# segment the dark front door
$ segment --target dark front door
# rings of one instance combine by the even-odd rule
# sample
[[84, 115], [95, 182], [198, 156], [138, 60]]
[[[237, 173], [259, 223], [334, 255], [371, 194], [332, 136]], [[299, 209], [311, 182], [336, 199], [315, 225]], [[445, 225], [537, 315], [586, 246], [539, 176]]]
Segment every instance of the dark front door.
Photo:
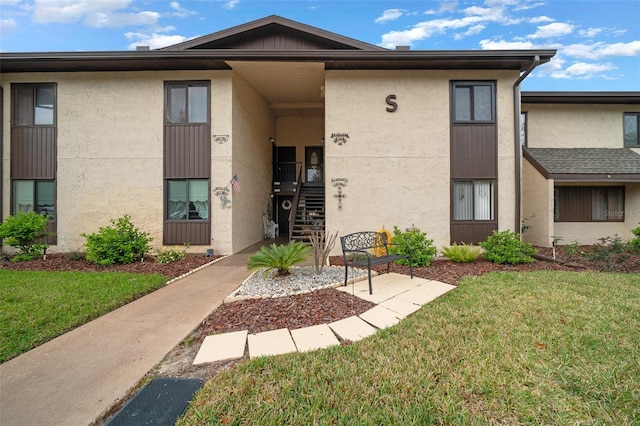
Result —
[[282, 184], [291, 183], [296, 181], [296, 147], [283, 146], [285, 147], [276, 147], [276, 156], [274, 174], [274, 181], [279, 182]]
[[309, 185], [316, 185], [321, 186], [324, 184], [323, 171], [323, 147], [305, 147], [305, 182]]
[[292, 208], [292, 204], [293, 196], [289, 195], [279, 195], [276, 197], [277, 207], [277, 218], [276, 220], [279, 226], [279, 235], [289, 235], [289, 216]]

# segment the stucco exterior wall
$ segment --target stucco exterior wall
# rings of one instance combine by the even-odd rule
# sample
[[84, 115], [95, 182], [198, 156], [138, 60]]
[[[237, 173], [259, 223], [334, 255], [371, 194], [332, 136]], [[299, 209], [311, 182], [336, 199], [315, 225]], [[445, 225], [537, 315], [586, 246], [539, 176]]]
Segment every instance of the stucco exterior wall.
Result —
[[[498, 215], [500, 228], [512, 228], [515, 221], [514, 199], [515, 177], [513, 151], [513, 83], [518, 75], [511, 72], [417, 71], [326, 71], [326, 107], [325, 139], [327, 232], [337, 232], [341, 235], [362, 230], [393, 229], [394, 224], [402, 229], [415, 225], [427, 234], [439, 248], [450, 243], [450, 131], [449, 93], [451, 80], [498, 80], [497, 93], [499, 178], [498, 187], [500, 202]], [[338, 209], [337, 190], [331, 184], [331, 178], [348, 178], [348, 183], [342, 192], [348, 196], [342, 202], [342, 209]], [[397, 111], [387, 112], [386, 96], [396, 94]], [[330, 136], [337, 133], [349, 134], [347, 142], [339, 146]]]
[[640, 105], [584, 105], [562, 104], [523, 104], [521, 110], [527, 113], [527, 146], [534, 148], [620, 148], [624, 147], [623, 128], [623, 112], [640, 112]]
[[[310, 146], [322, 146], [322, 139], [324, 136], [324, 116], [283, 116], [277, 118], [276, 143], [278, 147], [292, 146], [296, 147], [296, 162], [299, 162], [304, 169], [305, 161], [305, 147]], [[303, 170], [303, 183], [305, 180], [305, 174]]]
[[232, 251], [237, 252], [263, 239], [264, 235], [263, 214], [267, 214], [267, 207], [270, 200], [270, 195], [272, 179], [272, 160], [271, 143], [268, 138], [275, 134], [276, 126], [275, 118], [268, 103], [241, 77], [234, 75], [233, 84], [233, 127], [231, 168], [227, 178], [227, 182], [232, 178], [234, 174], [238, 176], [241, 186], [241, 192], [232, 191], [233, 232]]
[[576, 241], [582, 244], [593, 244], [597, 243], [599, 238], [610, 236], [611, 238], [616, 234], [625, 240], [630, 239], [634, 237], [631, 230], [639, 226], [640, 218], [640, 184], [626, 184], [625, 195], [625, 222], [554, 222], [554, 234], [562, 237], [560, 244], [567, 244]]
[[538, 246], [546, 247], [551, 245], [554, 233], [553, 212], [554, 201], [553, 180], [548, 180], [543, 176], [530, 164], [528, 160], [524, 159], [522, 173], [522, 192], [523, 204], [522, 215], [524, 224], [530, 227], [522, 236], [523, 240]]
[[[154, 248], [162, 246], [163, 208], [163, 138], [164, 82], [172, 80], [212, 80], [212, 133], [225, 132], [217, 123], [230, 123], [229, 95], [225, 101], [227, 72], [187, 71], [166, 72], [74, 73], [3, 75], [2, 83], [5, 89], [5, 128], [3, 146], [3, 218], [10, 214], [10, 142], [9, 131], [10, 83], [28, 83], [53, 82], [57, 84], [57, 195], [56, 202], [58, 241], [50, 250], [56, 252], [82, 249], [85, 239], [79, 234], [96, 232], [100, 226], [108, 225], [110, 220], [129, 213], [135, 225], [152, 236]], [[217, 221], [216, 200], [212, 198], [212, 220]], [[195, 252], [204, 251], [202, 245], [190, 249]]]

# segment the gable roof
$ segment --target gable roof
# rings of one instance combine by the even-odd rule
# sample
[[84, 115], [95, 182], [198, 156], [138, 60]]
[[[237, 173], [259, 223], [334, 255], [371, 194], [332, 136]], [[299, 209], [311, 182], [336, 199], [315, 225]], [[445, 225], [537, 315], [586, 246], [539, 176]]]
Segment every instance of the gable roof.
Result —
[[267, 17], [184, 42], [157, 50], [171, 50], [169, 51], [196, 49], [245, 49], [268, 50], [359, 50], [382, 51], [387, 49], [347, 37], [274, 15]]
[[640, 155], [628, 148], [523, 148], [524, 157], [546, 178], [561, 181], [616, 182], [640, 182]]

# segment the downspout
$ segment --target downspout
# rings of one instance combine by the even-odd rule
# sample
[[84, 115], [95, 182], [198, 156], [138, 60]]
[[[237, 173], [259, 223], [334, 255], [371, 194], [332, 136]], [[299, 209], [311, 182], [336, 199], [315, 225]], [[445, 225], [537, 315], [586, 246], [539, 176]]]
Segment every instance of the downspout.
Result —
[[514, 108], [514, 136], [515, 170], [515, 194], [516, 198], [515, 203], [515, 224], [514, 231], [521, 233], [521, 170], [522, 166], [521, 161], [522, 156], [520, 138], [520, 118], [521, 112], [520, 89], [520, 84], [540, 63], [540, 55], [535, 55], [532, 63], [528, 69], [517, 79], [513, 86]]

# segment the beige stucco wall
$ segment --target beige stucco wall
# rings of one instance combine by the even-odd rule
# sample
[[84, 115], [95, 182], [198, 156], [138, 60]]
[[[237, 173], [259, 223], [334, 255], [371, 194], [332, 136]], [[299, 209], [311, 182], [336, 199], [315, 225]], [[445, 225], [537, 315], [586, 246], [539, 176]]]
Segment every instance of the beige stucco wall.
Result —
[[531, 227], [522, 234], [523, 241], [539, 246], [550, 246], [552, 241], [552, 235], [554, 235], [553, 212], [553, 205], [554, 187], [553, 180], [548, 180], [543, 176], [530, 164], [528, 160], [524, 159], [522, 171], [522, 194], [523, 204], [522, 215], [524, 224]]
[[[554, 234], [562, 237], [560, 244], [567, 244], [576, 241], [582, 244], [592, 244], [597, 243], [599, 238], [610, 236], [612, 237], [616, 234], [626, 240], [633, 238], [631, 230], [639, 226], [640, 218], [640, 184], [626, 184], [625, 194], [625, 222], [554, 222]], [[625, 185], [624, 183], [610, 183], [610, 185]]]
[[270, 200], [270, 195], [272, 179], [272, 150], [269, 138], [276, 132], [276, 121], [268, 103], [243, 79], [235, 74], [233, 81], [233, 126], [231, 170], [225, 179], [229, 181], [234, 174], [238, 176], [241, 186], [241, 192], [233, 192], [232, 199], [233, 218], [232, 223], [233, 234], [232, 245], [232, 251], [237, 252], [263, 239], [264, 235], [263, 214], [267, 214], [267, 207]]
[[[324, 116], [293, 116], [282, 116], [277, 118], [276, 145], [279, 147], [296, 147], [296, 162], [299, 162], [304, 168], [305, 160], [305, 147], [312, 146], [322, 146], [322, 139], [324, 136]], [[303, 168], [303, 183], [305, 180], [305, 174]]]
[[623, 130], [623, 112], [640, 112], [640, 105], [584, 105], [562, 104], [523, 104], [521, 108], [523, 112], [527, 112], [527, 146], [534, 148], [620, 148], [624, 147]]
[[[79, 234], [94, 232], [115, 218], [129, 213], [135, 225], [152, 236], [154, 247], [162, 246], [163, 205], [163, 122], [164, 82], [171, 80], [210, 80], [212, 96], [212, 134], [231, 134], [231, 80], [229, 71], [193, 71], [166, 72], [74, 73], [39, 74], [6, 74], [1, 77], [5, 92], [4, 103], [5, 112], [3, 151], [3, 218], [10, 214], [10, 181], [9, 177], [10, 149], [10, 83], [56, 82], [57, 86], [57, 210], [58, 244], [50, 248], [52, 252], [82, 249], [85, 239]], [[212, 236], [221, 235], [223, 242], [217, 246], [231, 247], [231, 215], [217, 209], [216, 199], [212, 196], [212, 221], [217, 224]], [[212, 187], [217, 184], [214, 178], [218, 165], [214, 156]], [[203, 252], [206, 247], [194, 246], [190, 251]]]
[[[515, 221], [514, 199], [515, 179], [514, 164], [513, 83], [519, 74], [511, 72], [427, 71], [327, 71], [325, 103], [326, 114], [325, 139], [327, 231], [342, 234], [356, 231], [386, 228], [391, 230], [395, 224], [402, 229], [414, 225], [427, 233], [439, 248], [450, 243], [450, 132], [449, 93], [451, 80], [497, 80], [499, 196], [499, 227], [513, 229]], [[348, 196], [342, 202], [342, 210], [338, 209], [337, 191], [331, 184], [331, 178], [348, 178], [348, 183], [342, 192]], [[397, 112], [387, 112], [385, 100], [388, 94], [396, 94]], [[331, 133], [346, 133], [350, 137], [344, 145], [333, 143]]]

